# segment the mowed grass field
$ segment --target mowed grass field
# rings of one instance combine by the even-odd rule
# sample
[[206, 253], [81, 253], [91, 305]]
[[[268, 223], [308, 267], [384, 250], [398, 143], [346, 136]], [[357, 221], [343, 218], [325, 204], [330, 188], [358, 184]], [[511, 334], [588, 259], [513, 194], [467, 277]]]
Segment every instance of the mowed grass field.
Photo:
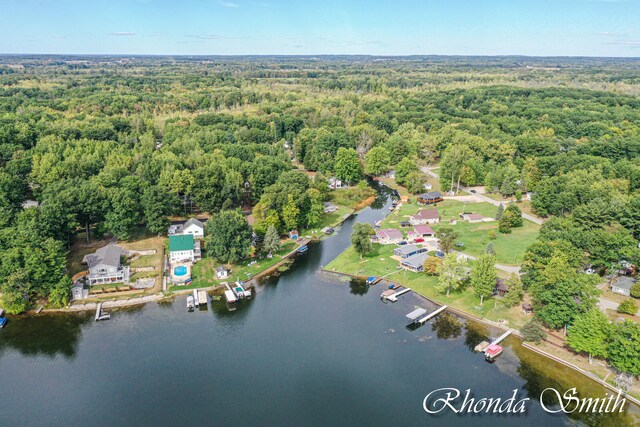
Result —
[[[485, 299], [483, 306], [470, 289], [462, 289], [449, 295], [440, 293], [436, 288], [438, 276], [430, 276], [424, 273], [415, 273], [397, 268], [399, 262], [391, 259], [395, 245], [380, 245], [376, 244], [372, 253], [362, 258], [350, 247], [327, 265], [324, 270], [364, 277], [373, 276], [379, 277], [386, 276], [387, 279], [404, 285], [435, 302], [451, 306], [478, 317], [502, 323], [506, 326], [520, 328], [531, 318], [523, 314], [519, 305], [512, 308], [507, 308], [499, 302], [499, 297]], [[374, 292], [383, 292], [384, 286], [376, 285], [369, 291]]]
[[[478, 203], [453, 200], [446, 200], [436, 205], [441, 217], [441, 222], [430, 226], [436, 231], [443, 225], [449, 225], [450, 220], [457, 220], [456, 224], [451, 226], [459, 233], [458, 242], [465, 246], [456, 249], [474, 256], [481, 256], [490, 240], [489, 235], [491, 230], [495, 231], [496, 239], [492, 241], [495, 251], [498, 264], [517, 265], [522, 262], [523, 255], [527, 247], [535, 241], [539, 233], [540, 226], [527, 220], [523, 220], [523, 226], [513, 229], [511, 234], [503, 234], [498, 232], [498, 221], [475, 223], [469, 223], [460, 219], [459, 215], [463, 212], [479, 213], [485, 217], [495, 218], [497, 207], [485, 202]], [[408, 221], [410, 216], [414, 215], [421, 207], [414, 201], [404, 204], [381, 222], [381, 228], [396, 228], [407, 232], [413, 228], [400, 229], [401, 221]], [[425, 209], [432, 209], [432, 206]]]

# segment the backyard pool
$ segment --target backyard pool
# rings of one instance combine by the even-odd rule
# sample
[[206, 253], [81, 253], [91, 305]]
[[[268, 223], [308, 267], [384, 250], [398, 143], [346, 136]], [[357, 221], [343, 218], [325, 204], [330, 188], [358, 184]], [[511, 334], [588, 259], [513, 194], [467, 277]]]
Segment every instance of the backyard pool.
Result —
[[187, 266], [181, 265], [174, 268], [174, 275], [177, 276], [185, 276], [188, 272]]

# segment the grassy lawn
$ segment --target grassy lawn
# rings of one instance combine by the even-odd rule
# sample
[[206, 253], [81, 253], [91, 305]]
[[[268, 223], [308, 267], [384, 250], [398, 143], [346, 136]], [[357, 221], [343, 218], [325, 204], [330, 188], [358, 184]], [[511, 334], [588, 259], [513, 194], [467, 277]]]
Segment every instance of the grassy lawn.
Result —
[[[454, 307], [478, 317], [500, 322], [510, 327], [519, 328], [529, 321], [530, 317], [523, 314], [519, 306], [509, 309], [501, 305], [498, 299], [485, 300], [484, 304], [480, 306], [478, 298], [474, 296], [471, 290], [466, 290], [459, 292], [455, 292], [448, 296], [440, 293], [435, 288], [438, 278], [421, 273], [415, 273], [397, 269], [398, 262], [390, 258], [396, 245], [375, 245], [374, 252], [361, 260], [359, 256], [351, 246], [325, 267], [326, 270], [361, 276], [382, 276], [390, 274], [387, 279], [406, 285], [420, 294], [436, 302]], [[379, 287], [380, 292], [384, 289]]]
[[329, 227], [334, 227], [342, 222], [342, 218], [353, 213], [354, 209], [344, 206], [340, 205], [336, 205], [337, 209], [335, 212], [323, 214], [319, 225], [311, 229], [305, 230], [301, 233], [304, 236], [311, 236], [315, 237], [319, 235], [323, 235], [322, 231], [321, 233], [322, 228]]
[[210, 258], [203, 258], [194, 265], [192, 269], [192, 274], [193, 282], [188, 286], [171, 286], [169, 290], [177, 290], [192, 289], [219, 285], [223, 282], [234, 282], [238, 280], [245, 281], [259, 273], [271, 267], [282, 260], [282, 257], [290, 252], [294, 249], [295, 245], [293, 241], [289, 240], [283, 243], [281, 250], [270, 259], [266, 258], [262, 258], [256, 259], [257, 263], [250, 266], [248, 265], [252, 260], [246, 260], [236, 265], [229, 266], [232, 271], [228, 279], [220, 280], [216, 279], [216, 270], [221, 264]]
[[[494, 217], [497, 210], [495, 206], [485, 202], [477, 203], [452, 200], [446, 200], [437, 205], [443, 223], [431, 225], [436, 232], [440, 226], [452, 219], [456, 219], [457, 223], [453, 227], [460, 234], [457, 241], [465, 245], [458, 250], [476, 256], [481, 255], [490, 241], [488, 232], [493, 229], [497, 236], [493, 243], [498, 264], [517, 265], [522, 261], [523, 255], [527, 247], [534, 242], [538, 235], [540, 226], [524, 219], [522, 227], [512, 229], [512, 234], [504, 234], [498, 233], [498, 221], [475, 223], [468, 223], [459, 219], [459, 213], [464, 212], [478, 213], [486, 217]], [[409, 217], [417, 212], [421, 208], [414, 202], [403, 205], [390, 214], [381, 224], [381, 228], [399, 228], [400, 222], [408, 221]], [[413, 228], [407, 228], [406, 232]]]
[[354, 210], [362, 209], [370, 204], [375, 200], [376, 194], [375, 190], [368, 186], [363, 188], [353, 187], [332, 190], [332, 200], [336, 205], [345, 206]]

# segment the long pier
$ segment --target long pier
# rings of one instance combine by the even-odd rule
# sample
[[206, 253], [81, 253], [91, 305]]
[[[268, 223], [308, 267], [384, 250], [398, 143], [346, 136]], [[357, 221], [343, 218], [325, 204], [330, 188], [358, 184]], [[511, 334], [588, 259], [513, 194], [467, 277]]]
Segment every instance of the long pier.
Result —
[[449, 307], [445, 305], [444, 305], [431, 313], [418, 320], [417, 323], [422, 324], [423, 324], [443, 311]]

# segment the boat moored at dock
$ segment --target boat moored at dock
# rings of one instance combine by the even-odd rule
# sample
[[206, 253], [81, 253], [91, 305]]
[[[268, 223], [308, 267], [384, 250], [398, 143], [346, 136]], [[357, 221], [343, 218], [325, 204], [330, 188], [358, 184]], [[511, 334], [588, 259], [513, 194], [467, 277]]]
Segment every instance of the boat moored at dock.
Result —
[[187, 307], [188, 311], [192, 312], [195, 308], [195, 304], [193, 295], [188, 295], [187, 298]]

